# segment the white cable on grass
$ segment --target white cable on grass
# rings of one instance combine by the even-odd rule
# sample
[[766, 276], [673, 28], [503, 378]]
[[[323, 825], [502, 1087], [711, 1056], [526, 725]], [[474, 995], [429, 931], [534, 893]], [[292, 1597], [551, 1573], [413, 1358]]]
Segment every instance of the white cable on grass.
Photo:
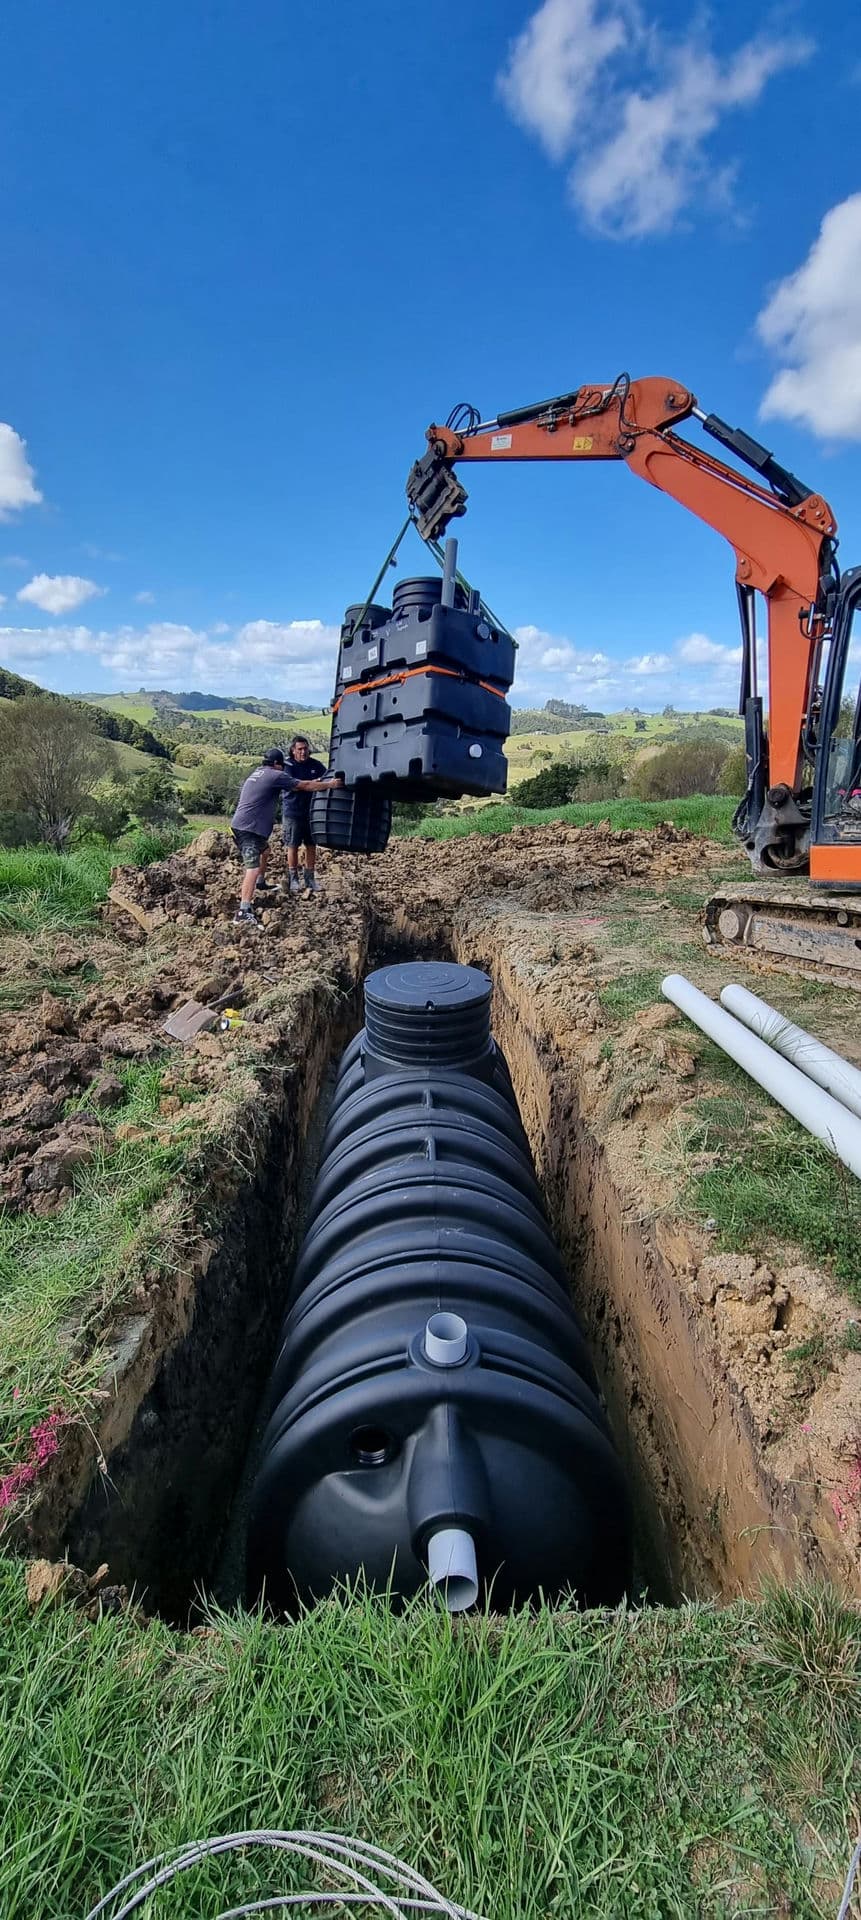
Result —
[[861, 1837], [855, 1847], [850, 1865], [837, 1918], [837, 1920], [848, 1920], [856, 1876], [861, 1865]]
[[[251, 1847], [267, 1847], [287, 1852], [342, 1875], [348, 1884], [339, 1892], [310, 1892], [261, 1898], [223, 1912], [216, 1920], [237, 1920], [237, 1916], [289, 1908], [360, 1905], [394, 1915], [397, 1920], [417, 1912], [441, 1916], [443, 1920], [480, 1920], [476, 1915], [444, 1898], [416, 1869], [370, 1843], [336, 1834], [301, 1831], [252, 1830], [223, 1836], [214, 1836], [153, 1857], [127, 1874], [88, 1914], [85, 1920], [97, 1920], [111, 1909], [109, 1920], [128, 1920], [151, 1896], [185, 1870], [210, 1857]], [[135, 1889], [119, 1908], [115, 1903], [135, 1885]], [[360, 1868], [377, 1873], [376, 1885]], [[390, 1883], [391, 1892], [379, 1884], [381, 1879]]]

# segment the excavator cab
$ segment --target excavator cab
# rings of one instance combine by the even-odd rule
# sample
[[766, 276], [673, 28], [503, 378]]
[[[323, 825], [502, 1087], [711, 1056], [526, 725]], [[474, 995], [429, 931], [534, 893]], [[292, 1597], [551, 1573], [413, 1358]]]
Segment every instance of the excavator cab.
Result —
[[[768, 958], [769, 964], [793, 973], [804, 973], [861, 989], [861, 645], [861, 566], [845, 574], [833, 592], [828, 630], [819, 645], [803, 738], [804, 759], [813, 767], [813, 787], [795, 796], [766, 787], [758, 822], [752, 797], [758, 781], [762, 792], [756, 714], [745, 712], [750, 784], [744, 805], [751, 803], [750, 824], [742, 834], [749, 851], [753, 828], [761, 834], [769, 816], [788, 819], [783, 838], [773, 838], [759, 867], [760, 881], [718, 889], [706, 903], [704, 931], [705, 944], [721, 948], [743, 947]], [[790, 887], [786, 878], [793, 849], [791, 821], [797, 817], [795, 852], [809, 869], [809, 882]]]
[[844, 575], [839, 589], [828, 648], [829, 655], [816, 734], [816, 771], [812, 799], [810, 846], [810, 880], [815, 887], [837, 891], [861, 891], [861, 682], [861, 566]]

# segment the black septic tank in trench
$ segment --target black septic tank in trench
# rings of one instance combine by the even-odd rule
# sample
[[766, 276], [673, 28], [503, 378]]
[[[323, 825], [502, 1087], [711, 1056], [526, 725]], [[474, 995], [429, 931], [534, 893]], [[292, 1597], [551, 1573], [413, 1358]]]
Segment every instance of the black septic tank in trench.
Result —
[[565, 1269], [550, 1233], [506, 1064], [490, 1033], [490, 980], [476, 969], [447, 964], [393, 964], [369, 976], [365, 988], [366, 1025], [343, 1055], [275, 1370], [272, 1413], [252, 1494], [248, 1554], [248, 1596], [289, 1612], [363, 1572], [371, 1584], [408, 1597], [430, 1580], [454, 1611], [489, 1593], [496, 1609], [573, 1590], [582, 1604], [613, 1604], [623, 1595], [630, 1574], [630, 1518], [625, 1484], [599, 1401], [592, 1365], [569, 1301]]

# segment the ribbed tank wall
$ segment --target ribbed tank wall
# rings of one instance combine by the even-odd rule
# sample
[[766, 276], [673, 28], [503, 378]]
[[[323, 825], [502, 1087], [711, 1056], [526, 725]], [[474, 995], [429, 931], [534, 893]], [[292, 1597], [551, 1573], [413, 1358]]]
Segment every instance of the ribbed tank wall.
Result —
[[[420, 611], [428, 611], [441, 602], [443, 582], [441, 575], [430, 577], [419, 577], [405, 578], [398, 582], [393, 591], [393, 616], [397, 618]], [[465, 608], [468, 602], [468, 595], [458, 581], [455, 587], [454, 605], [459, 608]]]
[[613, 1604], [625, 1590], [630, 1570], [630, 1520], [626, 1490], [601, 1407], [592, 1365], [568, 1298], [566, 1273], [549, 1228], [506, 1066], [490, 1032], [490, 982], [475, 969], [416, 962], [382, 969], [365, 982], [366, 1026], [343, 1056], [275, 1369], [273, 1406], [250, 1508], [248, 1592], [287, 1612], [363, 1572], [371, 1584], [407, 1597], [432, 1579], [453, 1609], [487, 1593], [497, 1608], [573, 1590], [583, 1604]]

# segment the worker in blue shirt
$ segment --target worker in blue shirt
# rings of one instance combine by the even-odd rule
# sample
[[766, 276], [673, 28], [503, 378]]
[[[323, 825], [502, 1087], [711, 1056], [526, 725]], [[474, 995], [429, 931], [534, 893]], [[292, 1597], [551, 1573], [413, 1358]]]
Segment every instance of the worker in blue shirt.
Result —
[[[319, 784], [326, 774], [325, 765], [311, 755], [310, 743], [306, 737], [297, 735], [290, 743], [287, 769], [294, 777], [294, 787], [285, 790], [282, 804], [283, 840], [287, 853], [290, 893], [299, 894], [302, 884], [311, 892], [317, 891], [316, 870], [316, 851], [311, 816], [311, 803], [307, 787], [309, 781]], [[304, 850], [303, 881], [299, 877], [299, 847]]]

